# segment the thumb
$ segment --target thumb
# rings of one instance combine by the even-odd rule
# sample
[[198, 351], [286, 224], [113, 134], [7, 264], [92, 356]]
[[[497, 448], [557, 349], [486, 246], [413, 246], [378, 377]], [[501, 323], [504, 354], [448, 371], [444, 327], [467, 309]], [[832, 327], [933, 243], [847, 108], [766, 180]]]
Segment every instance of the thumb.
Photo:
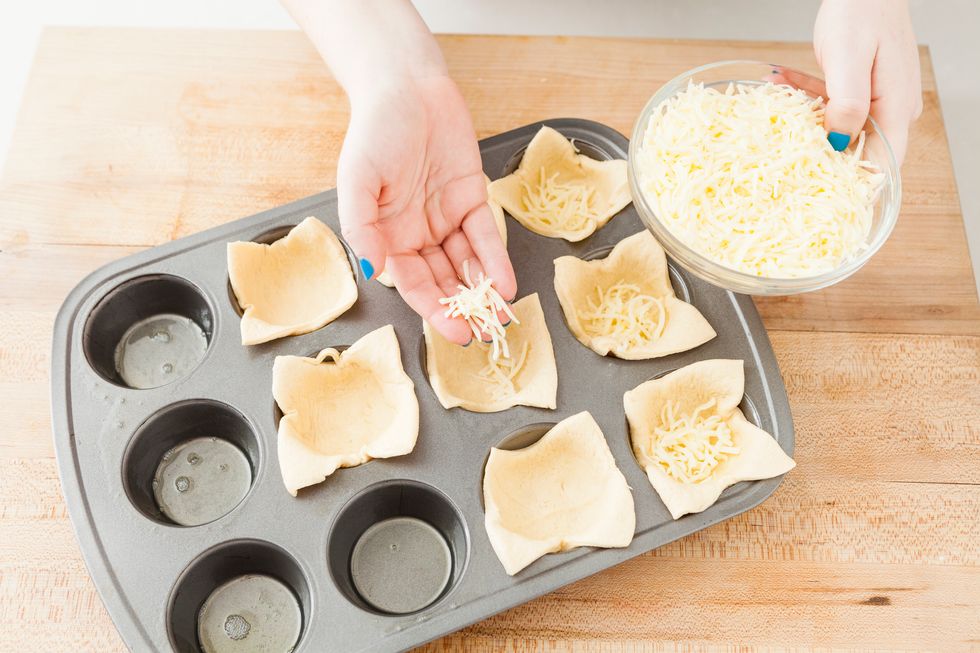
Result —
[[[908, 111], [902, 106], [891, 101], [880, 99], [872, 103], [872, 116], [885, 136], [899, 165], [903, 162], [907, 150], [909, 129], [912, 120]], [[871, 151], [880, 150], [884, 147], [874, 135], [868, 142], [867, 149]], [[883, 152], [878, 152], [876, 160], [885, 161]]]
[[827, 103], [825, 111], [825, 128], [828, 132], [828, 140], [836, 151], [843, 151], [863, 128], [869, 114], [871, 98], [871, 76], [874, 59], [874, 52], [855, 52], [842, 44], [834, 44], [822, 52], [821, 63], [826, 79]]
[[385, 239], [378, 225], [378, 205], [376, 195], [355, 179], [349, 180], [338, 175], [338, 213], [343, 237], [354, 251], [363, 276], [368, 280], [381, 274], [384, 270], [387, 254]]

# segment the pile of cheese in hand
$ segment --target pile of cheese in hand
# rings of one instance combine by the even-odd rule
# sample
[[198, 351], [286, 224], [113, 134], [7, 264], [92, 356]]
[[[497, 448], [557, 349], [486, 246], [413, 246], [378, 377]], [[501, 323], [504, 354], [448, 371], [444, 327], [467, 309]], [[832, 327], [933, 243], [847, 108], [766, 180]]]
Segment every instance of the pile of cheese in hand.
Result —
[[447, 318], [463, 318], [468, 324], [474, 336], [478, 341], [483, 342], [486, 336], [490, 338], [492, 360], [496, 361], [502, 355], [506, 358], [510, 358], [510, 352], [507, 344], [505, 327], [500, 321], [498, 313], [503, 312], [516, 324], [520, 324], [510, 307], [493, 286], [492, 281], [481, 272], [475, 282], [471, 278], [468, 260], [463, 262], [463, 283], [457, 286], [459, 292], [452, 296], [439, 299], [439, 303], [448, 306], [444, 314]]
[[873, 163], [861, 159], [864, 145], [863, 131], [853, 151], [836, 152], [828, 142], [823, 122], [824, 103], [791, 86], [768, 83], [730, 85], [723, 91], [691, 83], [688, 88], [662, 103], [652, 115], [636, 155], [637, 182], [657, 218], [683, 243], [717, 263], [754, 276], [776, 278], [808, 277], [831, 271], [865, 247], [872, 223], [874, 202], [885, 178]]

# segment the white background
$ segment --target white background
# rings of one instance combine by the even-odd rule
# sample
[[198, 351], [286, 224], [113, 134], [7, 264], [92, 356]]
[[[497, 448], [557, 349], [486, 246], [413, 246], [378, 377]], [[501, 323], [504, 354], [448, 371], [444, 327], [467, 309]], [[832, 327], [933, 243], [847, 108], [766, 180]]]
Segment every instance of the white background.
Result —
[[[434, 32], [502, 33], [777, 40], [809, 41], [818, 2], [814, 0], [626, 0], [417, 0], [416, 5]], [[296, 27], [276, 0], [0, 0], [0, 161], [5, 161], [9, 140], [40, 31], [44, 25], [101, 25], [212, 28], [287, 29]], [[919, 41], [931, 48], [969, 238], [975, 276], [980, 287], [980, 197], [970, 191], [980, 182], [980, 77], [977, 72], [980, 61], [980, 3], [975, 0], [912, 0], [913, 19]]]

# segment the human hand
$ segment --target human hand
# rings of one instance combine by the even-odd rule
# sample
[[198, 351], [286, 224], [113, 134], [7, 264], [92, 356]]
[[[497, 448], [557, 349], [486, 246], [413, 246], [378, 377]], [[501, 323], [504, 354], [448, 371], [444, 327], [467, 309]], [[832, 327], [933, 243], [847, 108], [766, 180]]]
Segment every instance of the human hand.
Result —
[[438, 45], [410, 0], [282, 0], [310, 38], [351, 100], [351, 119], [337, 167], [338, 204], [342, 233], [357, 255], [364, 275], [372, 279], [387, 269], [406, 302], [446, 338], [463, 345], [470, 341], [471, 327], [461, 318], [447, 319], [439, 298], [456, 294], [466, 260], [472, 276], [486, 273], [504, 299], [513, 299], [517, 291], [514, 272], [489, 208], [478, 143], [463, 98], [450, 78]]
[[489, 208], [479, 148], [467, 108], [455, 84], [446, 74], [381, 80], [351, 94], [351, 120], [339, 159], [337, 176], [339, 213], [343, 235], [356, 253], [365, 276], [371, 279], [386, 269], [406, 302], [448, 340], [467, 345], [472, 335], [466, 321], [444, 317], [445, 308], [438, 299], [455, 294], [467, 260], [473, 277], [484, 271], [504, 298], [512, 299], [517, 292], [513, 269]]
[[814, 31], [814, 50], [825, 77], [828, 99], [825, 115], [825, 124], [829, 134], [828, 138], [836, 150], [843, 150], [861, 130], [869, 114], [883, 131], [900, 165], [906, 153], [909, 126], [922, 112], [922, 99], [918, 50], [906, 2], [902, 0], [824, 0], [817, 15]]

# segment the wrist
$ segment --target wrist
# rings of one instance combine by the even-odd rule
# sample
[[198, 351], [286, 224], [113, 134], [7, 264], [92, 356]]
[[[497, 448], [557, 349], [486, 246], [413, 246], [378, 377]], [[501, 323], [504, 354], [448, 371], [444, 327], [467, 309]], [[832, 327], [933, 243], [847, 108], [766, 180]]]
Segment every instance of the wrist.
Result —
[[433, 80], [448, 79], [448, 74], [444, 66], [440, 61], [438, 65], [398, 65], [383, 63], [376, 65], [364, 66], [338, 80], [349, 98], [352, 104], [372, 100], [376, 98], [397, 95], [413, 94]]
[[409, 0], [284, 0], [331, 70], [335, 78], [351, 99], [369, 98], [378, 94], [379, 89], [400, 89], [410, 85], [412, 80], [447, 75], [446, 65], [437, 42]]
[[377, 71], [373, 74], [364, 74], [343, 87], [351, 104], [352, 111], [356, 111], [362, 107], [376, 106], [380, 104], [396, 104], [413, 103], [416, 99], [420, 101], [438, 89], [443, 89], [450, 85], [455, 89], [455, 84], [445, 70], [439, 70], [410, 72], [405, 70], [389, 70]]

